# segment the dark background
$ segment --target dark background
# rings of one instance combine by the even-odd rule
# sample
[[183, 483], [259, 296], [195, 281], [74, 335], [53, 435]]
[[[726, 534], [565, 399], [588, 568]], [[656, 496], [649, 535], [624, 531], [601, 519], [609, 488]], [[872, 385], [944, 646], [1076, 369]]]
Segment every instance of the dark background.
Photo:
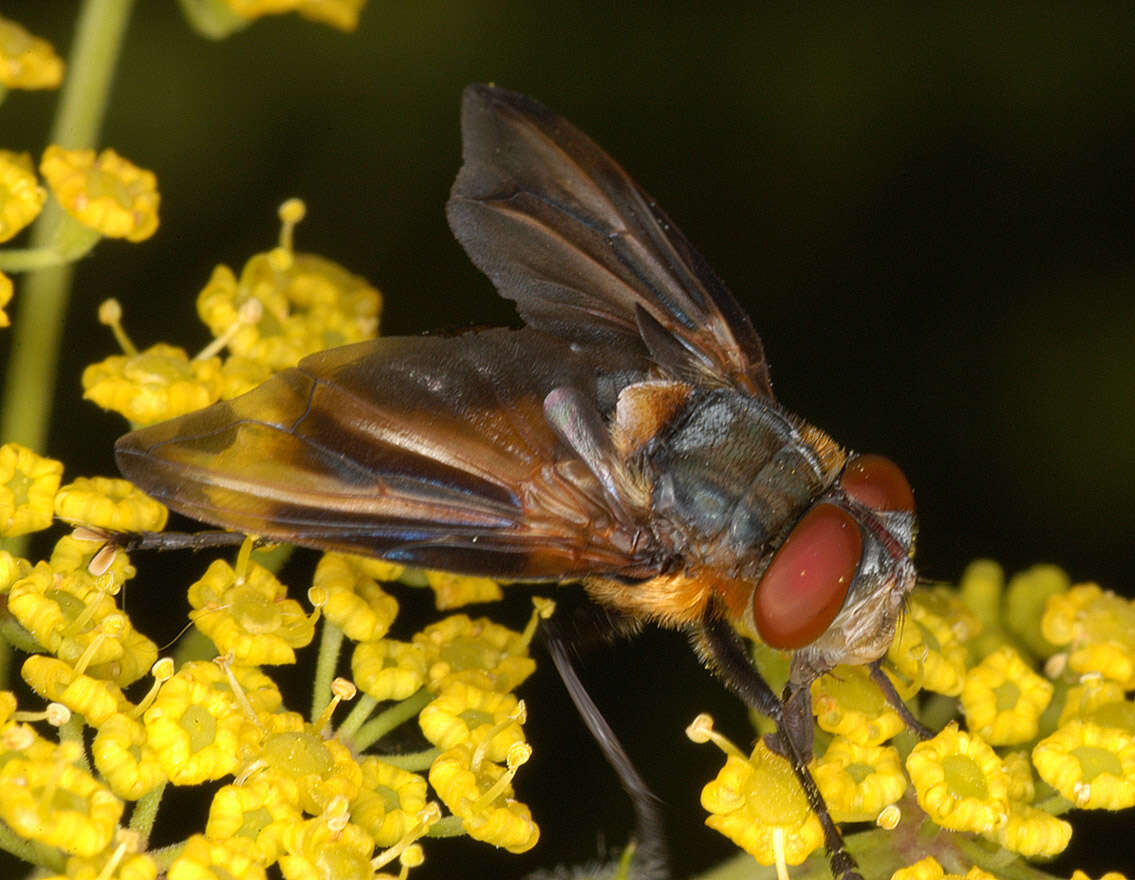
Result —
[[[102, 143], [158, 174], [163, 199], [159, 233], [144, 245], [104, 242], [78, 269], [50, 453], [66, 460], [70, 474], [112, 472], [111, 444], [124, 425], [78, 399], [81, 367], [115, 350], [94, 312], [102, 298], [117, 296], [138, 344], [169, 339], [194, 350], [207, 340], [195, 316], [194, 297], [217, 262], [234, 266], [275, 243], [279, 201], [296, 194], [309, 204], [297, 246], [337, 260], [383, 289], [387, 335], [515, 320], [449, 235], [442, 208], [459, 161], [458, 104], [464, 84], [488, 80], [530, 93], [559, 110], [602, 143], [665, 207], [748, 308], [768, 350], [779, 399], [854, 449], [885, 452], [901, 464], [917, 490], [921, 526], [918, 554], [925, 576], [951, 580], [975, 556], [992, 556], [1012, 570], [1045, 560], [1130, 595], [1135, 587], [1130, 532], [1135, 516], [1135, 82], [1131, 60], [1135, 15], [1127, 6], [969, 4], [960, 8], [903, 6], [769, 8], [746, 3], [661, 8], [627, 4], [499, 2], [371, 4], [353, 36], [292, 17], [264, 20], [225, 42], [211, 43], [189, 32], [170, 3], [139, 2], [123, 56]], [[687, 744], [681, 728], [702, 707], [732, 716], [732, 733], [744, 739], [742, 714], [698, 668], [676, 635], [662, 635], [590, 657], [585, 672], [618, 728], [634, 740], [647, 775], [669, 804], [685, 870], [730, 850], [714, 833], [701, 830], [695, 791], [720, 763], [710, 749]], [[627, 811], [549, 672], [528, 695], [540, 768], [521, 778], [521, 796], [537, 804], [545, 787], [553, 805], [540, 815], [547, 840], [534, 857], [489, 861], [500, 877], [561, 859], [578, 861], [626, 838]], [[2, 147], [41, 152], [54, 103], [50, 94], [11, 93], [1, 111]], [[25, 1], [4, 10], [66, 53], [75, 5]], [[461, 844], [427, 847], [431, 877]], [[1101, 851], [1077, 865], [1119, 868]]]

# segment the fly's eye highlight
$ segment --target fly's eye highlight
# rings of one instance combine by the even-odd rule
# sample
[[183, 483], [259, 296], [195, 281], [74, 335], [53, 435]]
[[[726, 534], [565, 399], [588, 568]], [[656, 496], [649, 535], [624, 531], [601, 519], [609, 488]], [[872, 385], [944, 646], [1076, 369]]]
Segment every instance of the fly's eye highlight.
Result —
[[915, 504], [913, 490], [901, 469], [891, 459], [875, 454], [857, 455], [847, 463], [840, 478], [840, 486], [850, 498], [876, 511], [915, 513]]
[[771, 647], [787, 650], [800, 648], [812, 642], [826, 630], [841, 608], [858, 566], [862, 550], [862, 538], [858, 524], [848, 512], [832, 504], [823, 503], [815, 506], [800, 519], [776, 553], [757, 586], [754, 596], [754, 618], [760, 638]]

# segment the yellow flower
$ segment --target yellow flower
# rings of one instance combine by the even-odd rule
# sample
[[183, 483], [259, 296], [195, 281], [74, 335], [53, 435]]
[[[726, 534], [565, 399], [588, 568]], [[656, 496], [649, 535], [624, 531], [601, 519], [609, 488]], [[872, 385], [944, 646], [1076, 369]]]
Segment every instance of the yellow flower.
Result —
[[1032, 753], [1033, 762], [1041, 778], [1079, 808], [1117, 810], [1135, 806], [1135, 736], [1132, 732], [1079, 721], [1071, 721], [1037, 744]]
[[136, 800], [156, 788], [167, 779], [156, 754], [148, 747], [145, 728], [140, 721], [126, 714], [114, 714], [104, 721], [97, 731], [92, 744], [92, 753], [96, 767], [106, 783], [115, 794], [126, 800]]
[[992, 837], [1000, 846], [1029, 858], [1052, 858], [1065, 850], [1072, 836], [1071, 824], [1050, 814], [1022, 803], [1012, 802], [1008, 817], [1004, 825], [994, 831]]
[[[38, 183], [30, 155], [0, 149], [0, 242], [8, 241], [34, 220], [41, 210], [46, 199], [46, 190]], [[0, 307], [7, 300], [0, 298]]]
[[1125, 690], [1135, 689], [1135, 604], [1109, 591], [1105, 592], [1097, 584], [1082, 584], [1049, 599], [1042, 623], [1045, 638], [1069, 651], [1068, 667], [1082, 675], [1098, 673], [1121, 684]]
[[1008, 776], [1008, 795], [1011, 801], [1022, 803], [1031, 803], [1035, 795], [1035, 782], [1032, 771], [1032, 766], [1027, 753], [1022, 751], [1012, 751], [1002, 755], [1002, 764]]
[[995, 830], [1006, 821], [1009, 808], [1009, 776], [995, 752], [980, 738], [958, 730], [957, 723], [951, 723], [935, 737], [916, 745], [906, 760], [907, 770], [915, 787], [918, 803], [936, 823], [949, 830], [986, 832]]
[[701, 793], [701, 804], [710, 814], [705, 824], [722, 833], [764, 865], [773, 865], [782, 860], [789, 865], [799, 865], [824, 842], [822, 831], [788, 762], [773, 753], [760, 741], [747, 760], [731, 754], [716, 778], [704, 786]]
[[[374, 337], [382, 297], [363, 279], [322, 257], [294, 253], [280, 246], [271, 252], [255, 255], [246, 263], [239, 280], [227, 266], [218, 266], [197, 299], [198, 314], [216, 337], [225, 339], [231, 354], [259, 362], [274, 371], [295, 365], [304, 355]], [[251, 321], [243, 309], [252, 300], [260, 305]]]
[[895, 871], [891, 876], [891, 880], [942, 880], [946, 872], [933, 856], [927, 856], [917, 862], [906, 867]]
[[338, 880], [370, 880], [374, 876], [371, 865], [375, 844], [370, 835], [356, 824], [348, 822], [342, 828], [321, 815], [307, 821], [289, 826], [283, 836], [284, 853], [279, 857], [279, 866], [285, 880], [324, 880], [329, 877]]
[[431, 687], [438, 689], [450, 676], [487, 689], [506, 691], [514, 689], [535, 671], [535, 663], [528, 655], [528, 638], [485, 618], [474, 620], [461, 614], [453, 615], [427, 627], [412, 638], [426, 650], [428, 678]]
[[398, 602], [383, 590], [356, 562], [359, 557], [338, 553], [325, 553], [317, 566], [313, 580], [313, 586], [326, 590], [326, 601], [320, 606], [325, 617], [341, 629], [347, 637], [357, 642], [365, 642], [383, 638], [398, 613]]
[[6, 88], [35, 89], [49, 89], [58, 87], [62, 80], [65, 64], [56, 54], [50, 43], [31, 34], [15, 22], [0, 17], [0, 85]]
[[990, 654], [977, 666], [968, 671], [961, 697], [961, 704], [966, 717], [967, 727], [992, 745], [1005, 745], [1026, 742], [1037, 737], [1039, 719], [1051, 700], [1054, 690], [1052, 683], [1036, 674], [1010, 646], [1003, 646]]
[[12, 537], [46, 529], [52, 522], [54, 497], [60, 483], [63, 469], [61, 462], [39, 456], [29, 449], [17, 443], [7, 443], [0, 447], [0, 537]]
[[405, 699], [420, 689], [425, 683], [426, 657], [421, 645], [399, 642], [387, 639], [359, 643], [352, 655], [352, 676], [360, 690], [379, 701]]
[[[1128, 880], [1123, 873], [1119, 872], [1111, 871], [1101, 875], [1100, 880]], [[1081, 870], [1077, 869], [1073, 871], [1071, 880], [1090, 880], [1090, 876]]]
[[87, 524], [119, 531], [159, 531], [165, 526], [169, 512], [163, 505], [147, 496], [126, 480], [102, 477], [80, 477], [59, 490], [55, 498], [55, 515], [68, 522]]
[[877, 684], [872, 680], [866, 668], [861, 666], [840, 666], [812, 683], [813, 708], [820, 728], [855, 743], [873, 746], [881, 744], [905, 729], [905, 722], [887, 701]]
[[212, 840], [198, 833], [189, 838], [180, 854], [170, 867], [168, 873], [168, 880], [205, 880], [209, 878], [230, 877], [245, 880], [267, 880], [267, 874], [259, 853], [254, 843], [246, 837], [234, 837], [227, 840]]
[[427, 583], [435, 594], [435, 607], [442, 612], [470, 604], [500, 600], [503, 594], [498, 583], [487, 578], [462, 576], [446, 572], [426, 570], [425, 575]]
[[1125, 699], [1124, 689], [1120, 683], [1097, 676], [1084, 676], [1079, 684], [1068, 689], [1058, 721], [1058, 727], [1074, 720], [1092, 721], [1106, 727], [1110, 726], [1135, 729], [1135, 725], [1128, 716], [1132, 710], [1133, 704]]
[[53, 749], [50, 757], [12, 756], [0, 767], [0, 818], [20, 836], [64, 851], [69, 854], [90, 857], [102, 850], [111, 842], [123, 809], [123, 803], [87, 773], [72, 762], [75, 757], [70, 749], [61, 746]]
[[81, 379], [85, 398], [102, 407], [123, 414], [133, 425], [144, 425], [181, 415], [204, 407], [218, 400], [224, 385], [220, 359], [190, 360], [183, 349], [161, 343], [134, 355], [115, 355], [85, 368]]
[[418, 823], [418, 813], [426, 807], [427, 783], [423, 777], [389, 764], [374, 756], [368, 756], [362, 759], [363, 787], [359, 795], [351, 804], [351, 819], [373, 836], [377, 845], [383, 847], [393, 846]]
[[957, 696], [962, 690], [965, 673], [966, 650], [964, 642], [981, 632], [981, 621], [950, 592], [939, 589], [915, 591], [911, 596], [907, 614], [898, 630], [887, 655], [901, 673], [919, 684], [922, 688], [949, 696]]
[[[28, 575], [12, 585], [8, 601], [9, 609], [23, 627], [29, 631], [42, 646], [65, 661], [74, 664], [82, 657], [88, 665], [105, 664], [121, 659], [124, 649], [118, 636], [129, 626], [128, 619], [117, 610], [113, 598], [107, 593], [87, 587], [77, 576], [57, 574], [47, 563], [39, 562]], [[115, 616], [116, 625], [114, 635], [103, 630], [102, 623], [111, 615]]]
[[175, 785], [193, 785], [233, 773], [238, 765], [238, 747], [244, 735], [244, 728], [251, 723], [243, 714], [228, 686], [224, 673], [215, 664], [197, 661], [188, 663], [163, 685], [154, 702], [144, 715], [148, 746], [158, 755], [163, 771]]
[[286, 588], [265, 568], [254, 562], [249, 563], [248, 572], [238, 581], [235, 571], [224, 560], [218, 559], [211, 564], [202, 578], [190, 587], [188, 597], [193, 609], [189, 615], [200, 631], [214, 643], [221, 654], [232, 656], [236, 665], [275, 665], [295, 662], [294, 648], [307, 645], [314, 636], [314, 625], [297, 602], [286, 597]]
[[96, 157], [94, 150], [71, 150], [52, 144], [45, 150], [40, 170], [56, 198], [71, 217], [107, 237], [124, 238], [132, 242], [138, 242], [150, 237], [157, 230], [159, 200], [156, 177], [152, 172], [138, 167], [106, 148]]
[[521, 714], [517, 698], [511, 694], [485, 690], [459, 681], [451, 681], [443, 686], [439, 695], [420, 712], [418, 719], [423, 733], [430, 742], [443, 750], [452, 748], [460, 743], [470, 743], [474, 748], [485, 747], [488, 761], [502, 761], [512, 746], [524, 742], [524, 733], [516, 717]]
[[223, 841], [237, 836], [247, 838], [255, 842], [263, 863], [269, 864], [275, 861], [283, 851], [282, 838], [287, 828], [300, 822], [302, 814], [297, 804], [288, 800], [281, 789], [272, 779], [262, 775], [238, 784], [232, 784], [221, 787], [212, 798], [205, 830], [206, 836], [213, 840]]
[[513, 799], [512, 779], [517, 769], [528, 758], [527, 746], [518, 743], [510, 750], [507, 769], [489, 761], [477, 761], [477, 753], [469, 743], [463, 743], [444, 752], [435, 759], [429, 771], [429, 781], [444, 804], [462, 820], [462, 826], [471, 837], [504, 848], [513, 853], [524, 852], [534, 847], [539, 838], [539, 830], [527, 806]]
[[323, 811], [335, 797], [345, 797], [349, 800], [357, 796], [363, 785], [363, 771], [348, 748], [336, 739], [326, 739], [306, 725], [303, 729], [282, 731], [268, 735], [256, 756], [256, 761], [272, 771], [272, 778], [285, 794], [287, 800], [295, 803], [308, 813], [317, 814]]
[[861, 745], [836, 737], [812, 769], [812, 773], [836, 822], [873, 821], [883, 808], [899, 800], [908, 786], [898, 752], [892, 747]]
[[53, 657], [40, 654], [28, 656], [21, 669], [21, 676], [36, 693], [48, 700], [61, 703], [73, 712], [82, 715], [92, 727], [97, 728], [113, 715], [127, 706], [127, 702], [119, 687], [78, 672], [70, 665]]
[[367, 576], [377, 581], [384, 582], [390, 582], [397, 581], [407, 570], [405, 565], [371, 557], [352, 554], [347, 554], [357, 568]]
[[14, 288], [11, 279], [4, 273], [0, 271], [0, 328], [10, 326], [10, 320], [4, 308], [12, 298]]

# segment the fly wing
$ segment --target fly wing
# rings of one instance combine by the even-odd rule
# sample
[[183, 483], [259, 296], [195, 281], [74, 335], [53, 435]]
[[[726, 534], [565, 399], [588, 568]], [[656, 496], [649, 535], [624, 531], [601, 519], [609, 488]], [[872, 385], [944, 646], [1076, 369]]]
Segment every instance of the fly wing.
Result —
[[718, 384], [724, 383], [770, 398], [772, 394], [763, 347], [746, 314], [696, 250], [656, 204], [617, 163], [580, 130], [539, 103], [520, 94], [485, 85], [473, 85], [465, 90], [462, 117], [464, 164], [453, 187], [447, 211], [451, 228], [475, 264], [489, 276], [503, 296], [516, 301], [521, 316], [530, 326], [585, 343], [601, 342], [648, 351], [665, 367]]
[[535, 330], [497, 330], [451, 338], [384, 338], [316, 354], [239, 398], [128, 434], [116, 446], [117, 463], [125, 476], [151, 495], [190, 517], [250, 534], [320, 548], [363, 553], [420, 566], [517, 579], [575, 577], [586, 573], [630, 571], [648, 564], [650, 546], [639, 527], [643, 514], [632, 497], [616, 498], [558, 436], [544, 417], [544, 399], [553, 388], [574, 387], [596, 400], [603, 396], [604, 366], [575, 347]]

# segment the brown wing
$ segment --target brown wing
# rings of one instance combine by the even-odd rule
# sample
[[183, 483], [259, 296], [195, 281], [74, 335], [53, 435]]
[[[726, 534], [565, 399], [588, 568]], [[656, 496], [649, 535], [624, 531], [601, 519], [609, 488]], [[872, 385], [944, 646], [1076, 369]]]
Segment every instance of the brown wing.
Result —
[[[763, 347], [746, 314], [696, 250], [655, 203], [603, 150], [574, 126], [529, 97], [490, 86], [474, 85], [465, 90], [462, 117], [464, 164], [453, 187], [447, 211], [451, 227], [475, 264], [490, 277], [502, 295], [514, 301], [527, 324], [584, 343], [599, 341], [646, 350], [664, 366], [771, 398], [772, 394]], [[666, 343], [664, 353], [651, 340]]]
[[644, 513], [615, 497], [555, 434], [544, 416], [544, 398], [555, 388], [571, 387], [596, 400], [613, 393], [600, 385], [615, 381], [593, 357], [536, 330], [498, 330], [447, 338], [384, 338], [314, 355], [237, 399], [131, 433], [118, 441], [116, 455], [123, 474], [148, 493], [190, 517], [244, 532], [319, 548], [366, 553], [421, 566], [514, 578], [572, 577], [591, 572], [616, 572], [649, 566], [651, 546], [637, 525]]

